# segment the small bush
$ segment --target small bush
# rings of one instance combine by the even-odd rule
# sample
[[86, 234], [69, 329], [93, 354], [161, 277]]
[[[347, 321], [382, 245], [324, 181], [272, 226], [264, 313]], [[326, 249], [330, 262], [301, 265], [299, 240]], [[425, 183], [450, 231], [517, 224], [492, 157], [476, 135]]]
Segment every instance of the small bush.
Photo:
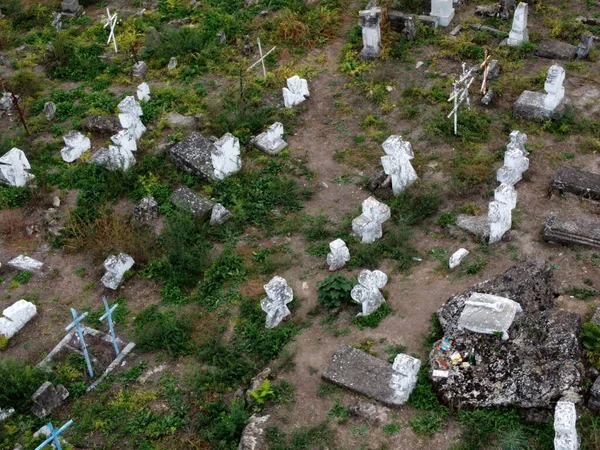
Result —
[[383, 319], [393, 312], [392, 308], [386, 303], [384, 303], [374, 312], [367, 316], [358, 316], [353, 319], [353, 323], [357, 325], [361, 330], [365, 327], [372, 328], [376, 328]]
[[14, 408], [17, 412], [24, 413], [28, 413], [32, 403], [31, 397], [34, 393], [46, 379], [46, 376], [38, 369], [29, 365], [22, 361], [11, 358], [2, 358], [0, 361], [0, 409]]
[[15, 281], [22, 285], [28, 283], [31, 278], [32, 274], [32, 273], [28, 271], [24, 271], [17, 274], [13, 277], [13, 281]]
[[355, 283], [350, 279], [340, 274], [333, 274], [326, 277], [324, 280], [317, 283], [318, 291], [317, 289], [318, 300], [322, 305], [329, 309], [338, 307], [345, 303], [351, 302], [350, 293]]
[[591, 364], [596, 368], [600, 370], [600, 326], [590, 320], [582, 325], [581, 334], [581, 340], [584, 351]]
[[160, 312], [157, 305], [151, 305], [140, 313], [134, 321], [135, 328], [134, 333], [137, 344], [142, 351], [149, 351], [161, 349], [167, 350], [170, 356], [177, 356], [191, 352], [191, 347], [189, 342], [192, 325], [189, 319], [178, 318], [173, 312]]
[[438, 220], [438, 224], [443, 227], [449, 226], [452, 225], [456, 225], [456, 215], [450, 212], [444, 212], [439, 216]]
[[32, 200], [32, 195], [31, 190], [27, 187], [17, 187], [0, 185], [0, 210], [16, 208], [23, 206], [27, 203]]

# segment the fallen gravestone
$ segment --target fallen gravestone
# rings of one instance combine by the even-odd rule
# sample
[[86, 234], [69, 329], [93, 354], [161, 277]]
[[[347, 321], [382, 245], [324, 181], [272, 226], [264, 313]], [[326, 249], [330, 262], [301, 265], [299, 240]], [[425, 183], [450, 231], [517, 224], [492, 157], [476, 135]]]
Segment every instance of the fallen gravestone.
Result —
[[228, 220], [233, 216], [231, 212], [220, 203], [216, 203], [213, 207], [211, 214], [210, 221], [210, 225], [218, 225], [222, 224]]
[[103, 166], [110, 170], [121, 170], [125, 171], [135, 164], [136, 160], [132, 152], [127, 147], [109, 145], [108, 148], [102, 148], [92, 155], [88, 162], [91, 163], [95, 163]]
[[104, 262], [104, 267], [106, 271], [105, 275], [101, 279], [103, 285], [109, 289], [116, 290], [123, 280], [124, 274], [134, 265], [134, 261], [132, 257], [124, 253], [120, 253], [118, 256], [112, 255], [107, 258]]
[[361, 350], [342, 344], [333, 356], [322, 376], [324, 380], [341, 386], [358, 393], [374, 399], [388, 406], [398, 406], [405, 403], [416, 384], [416, 378], [420, 365], [420, 361], [407, 355], [399, 354], [392, 365]]
[[258, 149], [270, 155], [276, 155], [286, 148], [289, 145], [283, 140], [284, 130], [283, 124], [278, 122], [271, 124], [268, 129], [251, 140], [251, 144]]
[[566, 192], [572, 193], [582, 197], [594, 200], [600, 200], [600, 175], [584, 171], [579, 169], [562, 166], [560, 166], [555, 173], [553, 182], [551, 188], [561, 193]]
[[8, 261], [8, 266], [14, 269], [22, 271], [28, 271], [35, 272], [40, 271], [43, 267], [43, 263], [27, 256], [20, 255]]
[[31, 168], [24, 152], [16, 148], [12, 148], [9, 152], [5, 153], [0, 159], [0, 182], [11, 186], [24, 187], [27, 183], [29, 181], [36, 177], [28, 172]]
[[22, 299], [5, 309], [4, 309], [0, 318], [0, 335], [4, 336], [5, 338], [10, 339], [26, 325], [31, 319], [37, 315], [37, 309], [34, 304]]
[[214, 205], [214, 203], [207, 199], [197, 194], [187, 187], [182, 187], [173, 192], [169, 200], [178, 207], [191, 213], [196, 217], [202, 220], [207, 220], [210, 218]]
[[264, 287], [267, 296], [261, 300], [261, 307], [263, 311], [267, 313], [266, 324], [266, 328], [275, 328], [283, 319], [291, 314], [287, 304], [293, 300], [293, 291], [291, 287], [289, 287], [285, 279], [275, 276]]
[[118, 133], [122, 129], [118, 118], [113, 116], [105, 116], [93, 115], [95, 116], [90, 116], [82, 120], [81, 126], [84, 131], [90, 132], [96, 134], [101, 134], [110, 135]]
[[544, 40], [538, 43], [534, 51], [534, 54], [539, 57], [556, 60], [571, 60], [577, 58], [578, 47], [570, 44], [555, 40]]
[[479, 333], [490, 334], [501, 334], [503, 340], [507, 340], [509, 336], [508, 331], [518, 313], [522, 312], [520, 305], [515, 301], [499, 296], [474, 292], [465, 303], [465, 305], [459, 317], [457, 326], [459, 330], [468, 330]]
[[560, 401], [556, 403], [554, 418], [554, 428], [555, 432], [554, 447], [555, 450], [579, 450], [580, 444], [576, 426], [577, 416], [575, 405], [572, 401]]
[[600, 229], [597, 218], [585, 216], [578, 216], [567, 218], [563, 218], [555, 216], [550, 216], [547, 220], [543, 229], [542, 236], [545, 241], [565, 244], [582, 245], [600, 249]]
[[[434, 374], [432, 378], [434, 388], [442, 400], [453, 408], [505, 406], [550, 408], [569, 390], [578, 390], [583, 378], [579, 370], [582, 355], [579, 339], [581, 319], [578, 314], [555, 308], [555, 293], [552, 264], [542, 260], [531, 260], [514, 265], [502, 274], [475, 285], [466, 291], [451, 297], [442, 306], [437, 313], [445, 338], [435, 344], [429, 356], [429, 361]], [[523, 311], [514, 318], [507, 332], [508, 340], [502, 340], [502, 330], [494, 334], [487, 334], [461, 329], [460, 320], [466, 305], [473, 293], [486, 294], [503, 297], [517, 302]]]
[[515, 115], [529, 119], [540, 119], [545, 120], [558, 118], [564, 113], [565, 95], [565, 91], [563, 84], [565, 77], [565, 71], [561, 66], [557, 65], [550, 66], [544, 88], [546, 92], [545, 94], [525, 90], [514, 104], [513, 109]]
[[454, 269], [455, 267], [459, 266], [462, 261], [469, 253], [469, 251], [463, 248], [461, 248], [458, 250], [450, 257], [449, 262], [449, 267], [450, 269]]
[[32, 410], [33, 414], [40, 419], [46, 417], [51, 414], [54, 409], [62, 404], [62, 403], [69, 395], [69, 393], [65, 387], [60, 384], [55, 387], [50, 381], [45, 381], [32, 396], [33, 405]]
[[61, 151], [61, 156], [64, 162], [73, 162], [79, 158], [84, 153], [91, 149], [91, 142], [89, 138], [79, 132], [72, 130], [65, 136], [63, 138], [65, 146]]

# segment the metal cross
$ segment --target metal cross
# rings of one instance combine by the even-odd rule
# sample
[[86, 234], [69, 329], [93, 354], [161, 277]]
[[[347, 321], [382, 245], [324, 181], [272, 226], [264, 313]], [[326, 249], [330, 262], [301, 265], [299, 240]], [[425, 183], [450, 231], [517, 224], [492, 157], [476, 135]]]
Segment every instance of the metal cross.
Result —
[[60, 434], [73, 424], [73, 420], [69, 420], [69, 421], [56, 431], [50, 421], [47, 425], [50, 430], [50, 435], [43, 443], [38, 446], [35, 450], [39, 450], [47, 446], [48, 444], [53, 443], [56, 449], [57, 450], [63, 450], [58, 439]]
[[466, 68], [466, 63], [462, 63], [462, 73], [460, 78], [453, 83], [453, 92], [448, 101], [454, 101], [454, 105], [453, 109], [447, 117], [448, 118], [454, 116], [454, 133], [456, 136], [457, 132], [458, 108], [462, 103], [466, 103], [468, 108], [470, 109], [470, 105], [469, 90], [470, 86], [474, 80], [472, 73], [474, 69], [472, 68], [468, 70]]
[[117, 356], [118, 356], [120, 352], [114, 330], [113, 322], [112, 318], [112, 314], [119, 305], [116, 303], [111, 307], [109, 307], [107, 300], [104, 295], [102, 298], [104, 304], [105, 310], [105, 314], [98, 319], [101, 321], [107, 319], [112, 340], [115, 351]]
[[110, 44], [111, 40], [113, 41], [114, 47], [115, 52], [118, 52], [117, 45], [114, 33], [114, 29], [117, 23], [118, 17], [117, 19], [117, 15], [116, 11], [112, 16], [111, 14], [108, 7], [107, 6], [106, 12], [107, 10], [107, 20], [103, 28], [105, 28], [110, 27], [110, 31], [109, 36], [107, 43], [107, 45]]
[[253, 68], [260, 63], [262, 64], [263, 74], [264, 78], [266, 78], [267, 74], [264, 62], [264, 59], [272, 52], [276, 49], [276, 46], [274, 47], [265, 54], [263, 55], [260, 39], [261, 38], [257, 38], [257, 41], [260, 57], [257, 61], [248, 68], [247, 71], [249, 71]]
[[62, 23], [61, 21], [62, 17], [62, 13], [53, 12], [52, 15], [53, 15], [53, 19], [51, 25], [52, 26], [58, 31], [60, 31], [62, 28]]
[[480, 67], [484, 70], [483, 79], [483, 80], [480, 92], [485, 95], [487, 93], [488, 89], [487, 83], [490, 67], [490, 60], [491, 56], [488, 52], [488, 50], [485, 50], [485, 53], [484, 60]]
[[81, 326], [81, 321], [87, 317], [88, 313], [86, 312], [78, 317], [77, 312], [74, 308], [71, 308], [71, 312], [73, 317], [73, 322], [68, 325], [65, 329], [65, 331], [69, 331], [74, 328], [75, 328], [79, 340], [81, 344], [89, 375], [92, 379], [94, 376], [93, 370], [84, 338], [84, 335]]

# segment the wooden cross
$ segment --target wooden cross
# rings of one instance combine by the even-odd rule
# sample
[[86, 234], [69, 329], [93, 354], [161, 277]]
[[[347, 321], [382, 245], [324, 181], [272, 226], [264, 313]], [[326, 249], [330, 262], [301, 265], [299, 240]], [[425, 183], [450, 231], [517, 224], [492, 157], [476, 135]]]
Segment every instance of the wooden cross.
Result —
[[480, 92], [485, 95], [486, 94], [488, 90], [487, 81], [489, 73], [490, 67], [490, 59], [491, 55], [487, 52], [489, 51], [487, 49], [485, 52], [484, 60], [480, 67], [484, 70], [483, 80]]
[[257, 38], [257, 41], [260, 57], [257, 61], [248, 68], [247, 71], [249, 71], [253, 68], [260, 63], [262, 64], [263, 74], [264, 78], [266, 78], [267, 74], [264, 62], [264, 59], [272, 52], [276, 49], [276, 46], [274, 47], [265, 54], [263, 55], [260, 39], [261, 38]]
[[65, 331], [69, 331], [74, 328], [75, 328], [78, 338], [81, 344], [89, 375], [92, 379], [94, 376], [93, 370], [84, 338], [83, 331], [81, 325], [81, 321], [87, 317], [88, 313], [86, 312], [78, 317], [77, 312], [74, 308], [71, 308], [72, 318], [73, 316], [73, 322], [68, 325], [65, 329]]
[[110, 29], [109, 37], [106, 45], [110, 44], [111, 40], [113, 41], [114, 47], [115, 52], [118, 52], [117, 45], [114, 33], [114, 29], [117, 23], [118, 17], [117, 19], [117, 15], [116, 11], [112, 16], [111, 14], [108, 7], [107, 6], [106, 12], [107, 10], [107, 20], [103, 28], [106, 29], [108, 26]]
[[454, 116], [454, 134], [457, 135], [457, 127], [458, 109], [462, 103], [466, 103], [468, 108], [470, 108], [469, 88], [474, 80], [474, 76], [472, 76], [473, 68], [466, 70], [466, 63], [462, 63], [462, 73], [460, 78], [453, 83], [453, 92], [448, 101], [454, 101], [453, 109], [447, 117], [448, 118]]
[[50, 431], [50, 435], [43, 443], [38, 446], [35, 450], [40, 450], [48, 445], [48, 444], [53, 443], [56, 450], [63, 450], [58, 439], [60, 434], [73, 424], [73, 420], [70, 420], [57, 430], [53, 426], [50, 421], [47, 425]]

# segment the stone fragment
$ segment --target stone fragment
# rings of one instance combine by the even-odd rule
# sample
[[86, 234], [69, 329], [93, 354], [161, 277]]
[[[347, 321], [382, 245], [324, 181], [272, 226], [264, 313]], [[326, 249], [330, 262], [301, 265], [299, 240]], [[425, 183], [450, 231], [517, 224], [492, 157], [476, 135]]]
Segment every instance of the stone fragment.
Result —
[[151, 227], [156, 219], [158, 219], [158, 204], [153, 196], [149, 196], [142, 199], [134, 206], [133, 213], [132, 221], [135, 226], [140, 227]]
[[171, 57], [168, 64], [167, 68], [170, 72], [171, 71], [177, 68], [178, 62], [178, 61], [176, 57]]
[[561, 193], [568, 192], [589, 199], [596, 200], [600, 200], [600, 175], [575, 168], [563, 166], [559, 166], [555, 173], [553, 182], [551, 186], [553, 190], [556, 190]]
[[261, 133], [253, 139], [251, 140], [251, 144], [258, 149], [270, 155], [275, 155], [279, 153], [289, 145], [283, 140], [284, 130], [283, 124], [276, 122], [270, 126], [265, 132]]
[[587, 32], [581, 36], [580, 41], [577, 47], [577, 57], [580, 59], [586, 59], [593, 46], [594, 42], [594, 36]]
[[489, 229], [490, 229], [487, 215], [481, 216], [473, 216], [462, 214], [458, 214], [456, 222], [456, 226], [461, 229], [465, 230], [474, 235], [483, 239], [487, 239], [489, 236]]
[[512, 223], [512, 209], [508, 204], [497, 201], [493, 201], [489, 203], [488, 212], [488, 219], [487, 221], [489, 225], [489, 243], [491, 244], [501, 241], [504, 235], [511, 229]]
[[128, 96], [117, 105], [120, 112], [118, 115], [119, 121], [123, 129], [127, 130], [134, 140], [139, 140], [147, 128], [143, 124], [140, 118], [143, 114], [143, 111], [140, 105], [133, 96]]
[[61, 158], [66, 162], [73, 162], [79, 158], [84, 153], [91, 149], [91, 142], [88, 137], [76, 131], [72, 130], [65, 136], [63, 138], [65, 146], [61, 151]]
[[600, 376], [597, 376], [590, 390], [590, 395], [587, 406], [591, 410], [595, 412], [600, 411]]
[[149, 86], [146, 82], [142, 82], [137, 88], [137, 90], [136, 94], [139, 101], [150, 101], [151, 97], [150, 96], [150, 90]]
[[436, 17], [428, 16], [424, 15], [421, 15], [417, 16], [419, 23], [423, 24], [425, 26], [432, 28], [437, 28], [438, 26], [438, 18]]
[[284, 100], [284, 104], [286, 108], [291, 108], [300, 104], [304, 102], [310, 95], [307, 82], [305, 79], [301, 79], [299, 76], [295, 75], [287, 80], [287, 87], [282, 88], [282, 91]]
[[329, 244], [330, 249], [330, 253], [327, 254], [327, 262], [330, 271], [334, 271], [339, 269], [343, 267], [350, 259], [350, 254], [345, 242], [341, 239], [336, 239]]
[[496, 180], [509, 186], [513, 186], [522, 179], [522, 174], [529, 169], [529, 160], [527, 157], [528, 153], [525, 148], [525, 144], [527, 141], [527, 135], [516, 130], [510, 133], [510, 141], [505, 152], [503, 165], [497, 172]]
[[495, 59], [490, 61], [488, 68], [488, 80], [494, 80], [498, 78], [499, 76], [500, 71], [500, 67], [497, 59], [496, 61]]
[[132, 69], [132, 75], [135, 77], [143, 77], [147, 72], [148, 68], [147, 64], [143, 61], [140, 61], [135, 63]]
[[0, 159], [0, 182], [11, 186], [24, 187], [27, 183], [29, 181], [36, 177], [28, 172], [31, 168], [24, 152], [16, 148], [12, 148], [9, 152], [5, 153]]
[[469, 251], [463, 248], [461, 248], [458, 250], [450, 257], [449, 262], [449, 267], [450, 269], [454, 269], [455, 267], [459, 266], [462, 261], [469, 253]]
[[196, 126], [196, 120], [191, 116], [186, 116], [176, 112], [170, 112], [167, 116], [167, 120], [171, 128], [175, 128], [194, 129]]
[[450, 23], [454, 16], [455, 12], [453, 5], [453, 0], [431, 0], [431, 9], [430, 16], [436, 18], [439, 26], [443, 27], [447, 27]]
[[381, 8], [374, 5], [369, 4], [368, 9], [359, 12], [359, 24], [362, 29], [363, 48], [360, 54], [361, 58], [368, 60], [373, 60], [378, 58], [380, 53], [381, 35], [381, 31], [380, 27], [382, 14]]
[[10, 339], [26, 325], [31, 319], [37, 315], [37, 309], [34, 304], [25, 300], [21, 299], [5, 309], [4, 309], [0, 318], [0, 335], [2, 335], [8, 339]]
[[122, 149], [128, 152], [133, 152], [137, 151], [137, 143], [135, 137], [132, 133], [130, 129], [120, 130], [116, 135], [111, 136], [111, 141], [118, 147], [122, 147]]
[[359, 402], [359, 403], [349, 408], [352, 414], [362, 419], [375, 426], [381, 426], [389, 422], [390, 411], [387, 407], [383, 407], [376, 404], [364, 402]]
[[545, 120], [557, 118], [563, 113], [563, 107], [565, 99], [565, 91], [563, 84], [565, 77], [565, 71], [560, 65], [552, 65], [549, 70], [544, 89], [547, 94], [543, 94], [529, 91], [524, 91], [515, 103], [513, 108], [515, 115], [530, 119], [541, 119]]
[[484, 96], [482, 97], [481, 102], [483, 105], [488, 106], [490, 105], [495, 97], [495, 93], [492, 89], [488, 90]]
[[515, 0], [500, 0], [501, 9], [500, 14], [500, 18], [507, 20], [513, 12], [515, 10], [516, 4]]
[[542, 236], [545, 241], [557, 243], [588, 246], [595, 248], [600, 248], [600, 227], [598, 227], [598, 219], [594, 217], [584, 216], [575, 216], [568, 218], [554, 216], [550, 216], [547, 220], [543, 229]]
[[376, 240], [382, 237], [382, 224], [390, 218], [391, 214], [390, 208], [373, 197], [370, 197], [362, 202], [362, 214], [354, 219], [352, 222], [352, 228], [354, 233], [361, 237], [363, 243], [372, 243]]
[[556, 59], [563, 60], [571, 60], [576, 58], [578, 49], [577, 46], [555, 40], [544, 40], [538, 43], [534, 51], [534, 54], [539, 57], [556, 60]]
[[211, 215], [214, 203], [209, 200], [202, 197], [187, 187], [182, 187], [173, 192], [169, 200], [178, 207], [191, 213], [196, 217], [202, 220], [208, 220]]
[[408, 398], [416, 380], [416, 375], [421, 362], [406, 355], [397, 355], [394, 366], [381, 359], [372, 356], [361, 350], [342, 344], [333, 356], [322, 376], [324, 380], [341, 386], [358, 393], [374, 399], [388, 406], [398, 406], [403, 404]]
[[47, 120], [51, 120], [54, 118], [56, 111], [56, 107], [55, 103], [50, 101], [45, 103], [43, 108], [43, 112], [47, 119]]
[[27, 256], [20, 255], [8, 261], [8, 266], [14, 269], [23, 271], [27, 271], [36, 272], [41, 270], [44, 264], [41, 262]]
[[46, 417], [51, 414], [54, 409], [62, 404], [62, 403], [69, 395], [69, 393], [65, 387], [60, 384], [55, 387], [50, 381], [45, 381], [32, 396], [33, 404], [32, 411], [35, 416], [41, 419]]
[[414, 154], [410, 142], [403, 140], [401, 136], [397, 135], [392, 135], [382, 145], [386, 156], [380, 157], [385, 173], [391, 177], [392, 185], [392, 189], [395, 196], [399, 195], [407, 189], [418, 177], [409, 160], [414, 159]]
[[119, 132], [121, 128], [121, 125], [118, 118], [113, 116], [102, 116], [97, 115], [93, 116], [89, 116], [81, 121], [81, 126], [84, 131], [93, 133], [109, 135], [115, 134]]
[[7, 92], [3, 92], [1, 97], [0, 98], [0, 110], [4, 110], [7, 111], [13, 108], [14, 104], [13, 98], [11, 93]]
[[507, 332], [514, 320], [516, 315], [522, 311], [521, 306], [515, 301], [499, 296], [474, 292], [465, 302], [465, 306], [458, 320], [458, 330], [466, 329], [474, 332], [488, 334], [502, 333], [502, 339], [507, 340], [509, 336]]
[[528, 42], [529, 40], [527, 28], [528, 16], [528, 3], [520, 2], [514, 14], [512, 28], [510, 32], [506, 43], [510, 46], [518, 46], [525, 42]]
[[123, 280], [124, 274], [134, 265], [134, 261], [132, 257], [124, 253], [120, 253], [118, 256], [110, 255], [104, 262], [104, 267], [106, 271], [105, 275], [101, 279], [103, 285], [109, 289], [116, 290]]
[[227, 41], [227, 37], [225, 32], [222, 30], [218, 32], [216, 36], [217, 36], [217, 40], [220, 46], [221, 45], [225, 45]]
[[575, 404], [569, 401], [560, 401], [556, 403], [554, 418], [554, 428], [555, 432], [554, 445], [554, 450], [577, 450], [580, 448], [580, 444], [576, 427], [577, 416], [575, 406]]
[[259, 416], [253, 414], [250, 418], [246, 426], [243, 431], [239, 445], [237, 450], [261, 450], [266, 448], [266, 424], [271, 415]]
[[132, 152], [125, 147], [109, 145], [109, 148], [102, 148], [91, 156], [88, 162], [90, 163], [94, 163], [105, 166], [108, 170], [121, 170], [125, 171], [135, 164], [136, 160]]
[[221, 225], [232, 217], [232, 213], [220, 203], [216, 203], [213, 208], [211, 213], [210, 224], [213, 225]]
[[267, 313], [266, 323], [265, 327], [269, 329], [276, 327], [283, 319], [291, 314], [287, 304], [293, 300], [293, 292], [292, 288], [288, 286], [286, 280], [278, 276], [274, 276], [264, 287], [267, 296], [261, 300], [261, 307], [263, 311]]
[[387, 284], [388, 278], [386, 274], [381, 271], [377, 270], [372, 271], [368, 270], [363, 270], [358, 277], [358, 285], [354, 286], [351, 292], [351, 298], [356, 302], [362, 304], [362, 311], [356, 316], [368, 316], [377, 310], [386, 301], [380, 291]]
[[480, 5], [476, 7], [475, 14], [476, 15], [488, 17], [495, 17], [499, 16], [501, 9], [501, 5], [498, 3], [494, 4], [488, 5]]
[[80, 14], [83, 10], [83, 7], [79, 4], [78, 0], [62, 0], [61, 9], [63, 14], [72, 16]]
[[240, 170], [242, 165], [240, 154], [240, 149], [239, 140], [234, 136], [229, 133], [225, 134], [222, 138], [214, 143], [199, 133], [195, 132], [182, 141], [176, 144], [169, 149], [169, 154], [171, 159], [177, 167], [185, 171], [194, 173], [208, 180], [222, 180], [231, 174]]

